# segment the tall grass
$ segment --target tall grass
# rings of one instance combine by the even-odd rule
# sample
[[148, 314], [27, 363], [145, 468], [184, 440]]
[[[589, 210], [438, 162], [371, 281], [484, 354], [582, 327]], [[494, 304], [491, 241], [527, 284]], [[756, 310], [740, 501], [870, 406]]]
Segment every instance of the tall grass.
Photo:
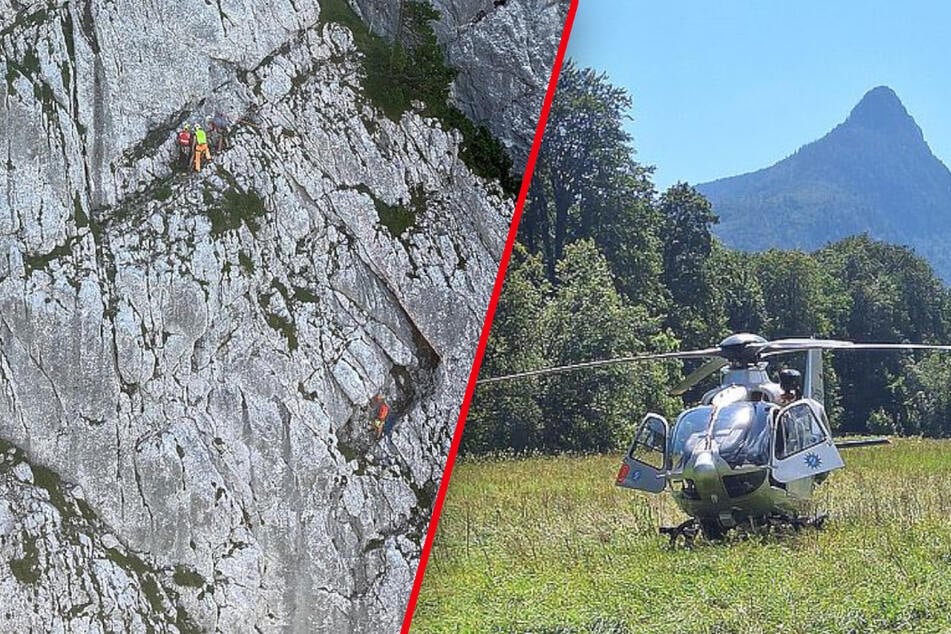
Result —
[[818, 491], [817, 506], [832, 515], [825, 529], [713, 544], [702, 542], [693, 549], [669, 549], [656, 527], [685, 519], [668, 496], [648, 496], [616, 488], [613, 483], [620, 456], [559, 457], [464, 462], [455, 469], [414, 619], [413, 632], [702, 632], [711, 633], [808, 632], [951, 632], [951, 442], [902, 440], [891, 446], [852, 450], [846, 454], [847, 468], [834, 474]]

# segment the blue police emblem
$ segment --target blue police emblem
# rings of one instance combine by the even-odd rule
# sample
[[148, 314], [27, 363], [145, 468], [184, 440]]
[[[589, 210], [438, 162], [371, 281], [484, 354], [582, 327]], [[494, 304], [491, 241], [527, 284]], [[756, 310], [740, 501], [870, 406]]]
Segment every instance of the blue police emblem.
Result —
[[805, 456], [805, 461], [806, 465], [812, 469], [817, 469], [821, 466], [822, 462], [820, 457], [815, 453], [810, 453]]

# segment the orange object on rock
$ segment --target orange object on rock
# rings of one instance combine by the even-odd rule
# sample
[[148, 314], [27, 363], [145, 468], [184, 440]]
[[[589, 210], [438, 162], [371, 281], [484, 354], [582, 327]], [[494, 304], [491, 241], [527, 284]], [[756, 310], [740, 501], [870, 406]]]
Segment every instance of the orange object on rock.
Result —
[[371, 427], [378, 441], [381, 438], [383, 434], [386, 421], [389, 414], [389, 407], [381, 395], [376, 395], [371, 402], [377, 405], [377, 410], [375, 418], [371, 422]]
[[195, 145], [194, 163], [195, 171], [197, 172], [201, 170], [201, 161], [202, 155], [204, 155], [206, 162], [211, 160], [211, 155], [207, 143]]

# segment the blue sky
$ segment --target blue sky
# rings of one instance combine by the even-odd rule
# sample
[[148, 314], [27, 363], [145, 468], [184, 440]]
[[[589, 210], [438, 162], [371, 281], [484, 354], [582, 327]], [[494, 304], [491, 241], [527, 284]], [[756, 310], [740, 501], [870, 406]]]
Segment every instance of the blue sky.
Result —
[[766, 167], [821, 136], [843, 120], [865, 92], [878, 85], [890, 85], [919, 124], [933, 152], [948, 165], [951, 150], [951, 2], [888, 2], [881, 0], [788, 1], [774, 0], [580, 0], [568, 52], [579, 64], [608, 72], [612, 83], [626, 87], [634, 97], [630, 128], [640, 162], [657, 166], [654, 181], [661, 189], [681, 179], [693, 184]]

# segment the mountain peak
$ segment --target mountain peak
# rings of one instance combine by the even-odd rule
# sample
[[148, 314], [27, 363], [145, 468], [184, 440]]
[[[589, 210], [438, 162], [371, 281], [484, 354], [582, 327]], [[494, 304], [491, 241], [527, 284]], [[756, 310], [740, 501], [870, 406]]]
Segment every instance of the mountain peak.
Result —
[[951, 232], [951, 171], [930, 151], [922, 132], [892, 89], [882, 85], [867, 92], [841, 125], [776, 164], [757, 171], [698, 185], [697, 189], [708, 198], [720, 220], [716, 233], [729, 246], [756, 251], [773, 247], [813, 249], [846, 236], [867, 233], [873, 237], [911, 246], [927, 258], [945, 281], [951, 282], [951, 259], [944, 238]]
[[911, 131], [917, 136], [922, 136], [920, 129], [907, 111], [896, 93], [890, 88], [886, 86], [877, 86], [867, 92], [851, 112], [845, 124], [868, 128], [887, 133], [892, 132]]

